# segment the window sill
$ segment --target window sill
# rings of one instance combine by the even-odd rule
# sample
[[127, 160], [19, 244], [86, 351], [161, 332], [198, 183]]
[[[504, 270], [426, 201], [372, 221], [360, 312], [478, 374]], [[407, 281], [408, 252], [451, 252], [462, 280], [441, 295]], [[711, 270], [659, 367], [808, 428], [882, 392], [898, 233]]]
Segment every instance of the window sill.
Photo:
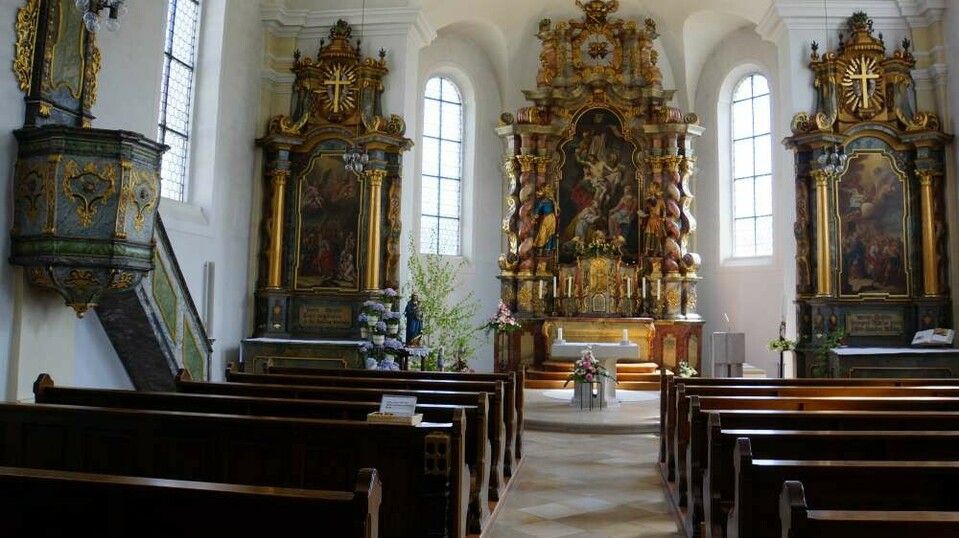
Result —
[[161, 198], [158, 209], [167, 230], [204, 236], [211, 236], [212, 232], [209, 220], [204, 213], [202, 207], [167, 198]]
[[745, 270], [752, 269], [770, 269], [775, 267], [775, 258], [772, 256], [756, 256], [752, 257], [728, 257], [722, 260], [719, 266], [723, 269], [741, 269]]

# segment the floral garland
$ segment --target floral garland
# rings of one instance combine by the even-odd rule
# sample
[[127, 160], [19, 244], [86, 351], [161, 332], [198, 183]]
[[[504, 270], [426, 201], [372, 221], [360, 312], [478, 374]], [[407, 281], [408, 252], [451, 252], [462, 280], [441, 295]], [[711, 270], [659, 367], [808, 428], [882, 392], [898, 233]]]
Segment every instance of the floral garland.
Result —
[[578, 237], [574, 239], [576, 250], [577, 257], [621, 257], [622, 251], [618, 244], [608, 242], [604, 239], [595, 239], [585, 245]]
[[564, 383], [564, 388], [570, 381], [581, 382], [591, 382], [596, 381], [603, 377], [616, 381], [616, 379], [602, 364], [593, 354], [592, 346], [588, 345], [581, 353], [581, 358], [575, 361], [571, 372]]
[[489, 318], [482, 327], [487, 333], [491, 332], [511, 332], [519, 329], [523, 326], [513, 315], [506, 304], [500, 300], [496, 314]]

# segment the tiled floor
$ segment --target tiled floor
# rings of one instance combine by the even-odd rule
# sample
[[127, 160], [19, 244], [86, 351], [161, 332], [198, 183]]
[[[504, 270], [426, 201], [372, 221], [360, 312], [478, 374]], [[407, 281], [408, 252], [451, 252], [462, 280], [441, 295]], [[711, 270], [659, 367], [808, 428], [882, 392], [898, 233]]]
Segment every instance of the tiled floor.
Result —
[[487, 538], [587, 538], [678, 537], [677, 529], [664, 494], [656, 465], [658, 450], [658, 436], [654, 434], [637, 434], [621, 435], [532, 431], [527, 429], [525, 433], [525, 456], [519, 471], [490, 528], [483, 536]]

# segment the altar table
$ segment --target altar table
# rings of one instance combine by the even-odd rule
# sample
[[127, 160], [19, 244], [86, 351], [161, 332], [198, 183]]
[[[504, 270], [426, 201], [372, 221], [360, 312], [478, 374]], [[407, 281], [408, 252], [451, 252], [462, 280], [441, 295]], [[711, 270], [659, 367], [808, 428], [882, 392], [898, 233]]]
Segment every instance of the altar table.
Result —
[[[551, 346], [551, 355], [554, 360], [573, 362], [581, 358], [583, 352], [588, 346], [592, 347], [593, 356], [602, 362], [604, 366], [611, 376], [616, 376], [616, 362], [620, 359], [640, 360], [640, 347], [634, 342], [610, 343], [582, 342], [569, 342], [561, 340], [554, 340]], [[600, 393], [606, 400], [600, 402], [600, 409], [609, 406], [618, 406], [619, 402], [616, 396], [616, 381], [605, 377], [601, 379], [604, 388]], [[571, 402], [573, 406], [583, 406], [582, 397], [582, 391], [575, 391]]]
[[832, 377], [842, 378], [847, 377], [959, 377], [959, 349], [948, 347], [943, 348], [925, 347], [892, 348], [888, 347], [837, 347], [828, 351], [829, 372]]

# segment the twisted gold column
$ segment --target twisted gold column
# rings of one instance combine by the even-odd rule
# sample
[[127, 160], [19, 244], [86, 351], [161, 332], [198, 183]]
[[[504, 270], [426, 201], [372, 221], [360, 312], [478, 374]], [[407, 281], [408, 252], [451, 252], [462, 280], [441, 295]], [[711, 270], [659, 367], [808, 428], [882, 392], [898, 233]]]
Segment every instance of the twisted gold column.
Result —
[[290, 172], [285, 169], [274, 169], [271, 173], [272, 198], [271, 211], [272, 219], [270, 233], [270, 246], [268, 254], [268, 266], [267, 287], [274, 289], [282, 288], [282, 259], [283, 229], [285, 205], [285, 191]]
[[824, 170], [813, 170], [811, 173], [816, 183], [817, 229], [817, 297], [830, 296], [832, 291], [831, 252], [829, 242], [830, 234], [829, 230], [828, 201], [828, 182], [829, 176]]
[[922, 245], [923, 275], [923, 295], [928, 296], [938, 296], [939, 287], [937, 267], [938, 263], [934, 221], [934, 195], [933, 190], [934, 178], [936, 174], [935, 170], [924, 169], [916, 171], [919, 177], [920, 189]]
[[386, 170], [376, 169], [363, 172], [369, 182], [369, 202], [370, 214], [367, 238], [367, 258], [365, 278], [365, 289], [370, 290], [379, 289], [380, 275], [380, 233], [382, 216], [381, 205], [381, 187], [386, 175]]

